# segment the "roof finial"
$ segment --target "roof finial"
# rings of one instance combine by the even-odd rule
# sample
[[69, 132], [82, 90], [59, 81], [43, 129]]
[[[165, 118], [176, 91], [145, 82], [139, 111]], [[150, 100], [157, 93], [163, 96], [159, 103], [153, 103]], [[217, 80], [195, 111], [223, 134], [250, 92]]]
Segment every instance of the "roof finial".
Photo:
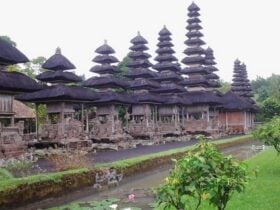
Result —
[[105, 44], [109, 43], [108, 42], [105, 38], [104, 43]]
[[137, 31], [137, 35], [140, 36], [141, 36], [140, 31]]
[[55, 54], [61, 54], [61, 49], [62, 48], [58, 47], [57, 46]]
[[166, 29], [166, 25], [164, 24], [163, 28], [164, 26], [164, 29]]

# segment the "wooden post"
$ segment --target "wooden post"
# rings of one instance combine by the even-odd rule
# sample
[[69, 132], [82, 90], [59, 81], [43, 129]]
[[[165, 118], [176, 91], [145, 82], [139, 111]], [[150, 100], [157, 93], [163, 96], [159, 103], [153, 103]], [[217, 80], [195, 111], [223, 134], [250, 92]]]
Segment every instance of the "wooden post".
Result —
[[83, 132], [85, 130], [84, 127], [85, 127], [84, 124], [84, 104], [81, 104], [81, 120], [83, 128]]
[[228, 116], [226, 111], [226, 129], [228, 129]]
[[65, 112], [64, 113], [65, 109], [64, 111], [65, 107], [65, 103], [63, 101], [62, 104], [62, 109], [60, 115], [61, 126], [62, 130], [62, 135], [64, 139], [65, 129], [65, 123], [64, 120], [65, 122], [64, 118]]
[[35, 121], [36, 129], [36, 139], [39, 140], [39, 131], [38, 133], [39, 128], [39, 124], [38, 111], [38, 105], [39, 104], [35, 103], [35, 112], [36, 112], [35, 114], [36, 118], [35, 119], [36, 123]]
[[89, 122], [88, 113], [88, 109], [85, 110], [86, 116], [86, 132], [89, 133]]

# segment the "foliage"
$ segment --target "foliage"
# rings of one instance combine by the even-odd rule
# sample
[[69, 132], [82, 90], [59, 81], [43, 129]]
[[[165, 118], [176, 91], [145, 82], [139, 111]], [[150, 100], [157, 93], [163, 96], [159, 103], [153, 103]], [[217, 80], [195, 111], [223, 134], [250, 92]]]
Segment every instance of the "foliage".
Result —
[[221, 80], [219, 82], [221, 85], [220, 89], [219, 87], [218, 89], [221, 93], [225, 93], [229, 91], [231, 88], [231, 84], [228, 82]]
[[3, 168], [0, 168], [0, 180], [9, 179], [13, 178], [13, 175], [7, 170]]
[[265, 79], [266, 78], [261, 77], [257, 77], [257, 79], [251, 82], [253, 91], [256, 96], [256, 98], [257, 102], [261, 103], [266, 99], [269, 97], [276, 98], [274, 99], [280, 100], [280, 88], [279, 90], [280, 82], [280, 75], [274, 74], [271, 75], [271, 76]]
[[194, 150], [189, 152], [185, 157], [175, 162], [175, 166], [166, 180], [166, 183], [157, 190], [157, 204], [160, 208], [167, 209], [198, 209], [200, 206], [203, 200], [208, 200], [209, 204], [213, 205], [219, 210], [224, 210], [228, 202], [235, 191], [239, 192], [244, 191], [248, 178], [248, 174], [246, 165], [238, 162], [231, 157], [223, 157], [213, 145], [202, 141]]
[[1, 159], [0, 164], [0, 170], [1, 168], [5, 169], [12, 174], [17, 177], [21, 177], [29, 175], [32, 173], [39, 172], [37, 173], [44, 171], [36, 164], [35, 164], [37, 160], [32, 154], [24, 154], [17, 158]]
[[38, 56], [30, 61], [30, 62], [23, 64], [23, 66], [18, 69], [18, 71], [25, 74], [34, 79], [35, 79], [36, 75], [37, 75], [45, 71], [42, 67], [43, 64], [46, 60], [46, 58], [41, 56]]
[[49, 159], [49, 160], [52, 164], [55, 167], [56, 171], [63, 171], [75, 169], [84, 168], [89, 168], [87, 169], [93, 168], [93, 165], [89, 157], [86, 156], [87, 152], [85, 152], [81, 150], [65, 150], [65, 153], [58, 154], [54, 154], [47, 158]]
[[15, 43], [9, 36], [0, 36], [0, 40], [1, 39], [7, 42], [13, 46], [16, 47], [17, 43], [16, 45], [16, 41]]
[[280, 116], [280, 100], [279, 100], [275, 98], [269, 97], [263, 101], [262, 105], [260, 105], [260, 111], [257, 117], [258, 117], [257, 120], [260, 121], [267, 121], [271, 119], [276, 116]]
[[123, 58], [123, 59], [118, 65], [119, 72], [116, 76], [121, 79], [126, 80], [126, 77], [124, 75], [128, 70], [128, 69], [127, 65], [130, 59], [130, 58], [126, 56], [126, 57]]
[[258, 127], [253, 133], [254, 137], [262, 141], [267, 145], [273, 146], [279, 155], [280, 153], [280, 117], [274, 117], [271, 121], [262, 126]]

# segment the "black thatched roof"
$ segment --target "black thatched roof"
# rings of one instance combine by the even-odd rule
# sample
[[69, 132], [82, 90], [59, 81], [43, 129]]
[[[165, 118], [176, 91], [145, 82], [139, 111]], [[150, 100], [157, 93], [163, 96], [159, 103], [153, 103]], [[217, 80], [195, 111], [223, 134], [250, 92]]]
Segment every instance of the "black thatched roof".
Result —
[[210, 91], [191, 91], [193, 92], [182, 93], [181, 96], [182, 96], [186, 99], [185, 100], [189, 101], [190, 104], [193, 105], [205, 104], [214, 105], [222, 104], [222, 98], [217, 93]]
[[112, 47], [107, 44], [107, 40], [105, 40], [103, 45], [102, 45], [95, 50], [96, 53], [104, 55], [114, 54], [115, 52], [115, 51]]
[[104, 64], [116, 63], [119, 62], [117, 58], [115, 56], [105, 55], [97, 55], [92, 61], [97, 63]]
[[92, 72], [99, 74], [114, 74], [118, 72], [119, 71], [117, 67], [118, 66], [113, 66], [109, 64], [105, 64], [103, 65], [98, 65], [94, 66], [89, 70]]
[[198, 66], [194, 67], [187, 67], [183, 69], [182, 69], [181, 73], [184, 74], [190, 75], [191, 74], [201, 74], [203, 75], [208, 74], [208, 70], [204, 67], [206, 66]]
[[58, 71], [61, 70], [61, 71], [65, 70], [69, 70], [77, 68], [66, 58], [66, 57], [61, 54], [61, 50], [62, 49], [58, 48], [56, 49], [56, 53], [47, 60], [42, 66], [42, 68], [50, 70]]
[[157, 82], [146, 79], [136, 79], [138, 80], [134, 80], [130, 82], [130, 88], [133, 90], [151, 90], [156, 89], [160, 87], [159, 83], [157, 83]]
[[180, 82], [180, 84], [188, 87], [194, 87], [198, 86], [209, 87], [207, 86], [211, 87], [212, 85], [210, 81], [204, 77], [199, 79], [194, 79], [186, 78], [184, 81]]
[[55, 85], [32, 93], [28, 93], [20, 95], [16, 98], [19, 100], [29, 102], [42, 103], [63, 101], [68, 102], [66, 101], [77, 102], [92, 102], [98, 99], [99, 98], [96, 93], [89, 89], [81, 87], [71, 87], [60, 84], [61, 85]]
[[165, 72], [157, 73], [157, 76], [153, 79], [160, 82], [162, 81], [163, 83], [163, 81], [178, 82], [183, 81], [184, 79], [181, 75], [177, 73], [172, 71], [167, 71], [169, 72]]
[[162, 63], [158, 63], [153, 66], [154, 69], [158, 71], [164, 71], [168, 70], [172, 71], [177, 72], [181, 71], [181, 68], [179, 63], [170, 63], [164, 62]]
[[150, 93], [137, 93], [132, 95], [134, 103], [137, 104], [160, 104], [164, 102], [164, 97]]
[[171, 84], [161, 84], [160, 88], [153, 90], [152, 92], [156, 93], [167, 94], [172, 93], [174, 94], [186, 92], [186, 89], [183, 87], [174, 83], [169, 83]]
[[247, 69], [246, 71], [246, 66], [243, 62], [243, 64], [237, 59], [234, 63], [234, 72], [231, 86], [231, 90], [238, 95], [244, 97], [249, 98], [253, 96], [252, 91], [251, 85], [249, 79], [248, 81]]
[[257, 110], [254, 104], [253, 104], [248, 100], [244, 98], [243, 98], [231, 91], [228, 91], [227, 93], [223, 95], [222, 99], [222, 103], [223, 102], [221, 107], [226, 110], [230, 110], [245, 111], [251, 111], [255, 112]]
[[164, 26], [160, 31], [159, 33], [160, 37], [164, 36], [168, 36], [172, 35], [170, 31], [169, 31], [165, 25]]
[[[150, 56], [149, 54], [144, 52], [148, 49], [146, 46], [147, 42], [148, 43], [146, 39], [141, 36], [139, 32], [137, 36], [130, 41], [133, 45], [133, 46], [129, 48], [133, 51], [128, 54], [128, 56], [130, 59], [126, 66], [130, 69], [125, 73], [125, 77], [129, 78], [130, 79], [134, 79], [134, 80], [130, 82], [130, 88], [133, 90], [148, 90], [159, 87], [159, 86], [160, 85], [153, 81], [150, 81], [149, 78], [153, 78], [156, 76], [154, 72], [149, 69], [152, 65], [148, 59]], [[136, 46], [143, 46], [140, 48]]]
[[80, 77], [71, 72], [57, 71], [56, 72], [50, 71], [46, 71], [36, 76], [36, 80], [37, 79], [43, 82], [56, 83], [72, 83], [81, 82], [82, 80]]
[[139, 33], [141, 32], [138, 32], [136, 37], [133, 38], [133, 40], [132, 38], [130, 42], [134, 45], [139, 44], [147, 44], [148, 43], [146, 39]]
[[30, 92], [38, 90], [42, 88], [36, 81], [25, 75], [21, 73], [17, 72], [12, 72], [0, 71], [0, 92], [10, 92], [15, 93], [26, 92]]
[[189, 55], [187, 56], [195, 54], [200, 54], [201, 55], [205, 53], [205, 50], [201, 47], [188, 47], [190, 48], [186, 48], [184, 51], [184, 54]]
[[136, 69], [131, 68], [125, 73], [125, 77], [132, 78], [130, 79], [141, 78], [152, 78], [156, 77], [156, 73], [148, 69], [144, 68], [134, 68]]
[[11, 65], [21, 63], [25, 63], [29, 61], [27, 57], [15, 47], [11, 45], [11, 44], [6, 41], [2, 39], [0, 39], [0, 65]]
[[99, 77], [92, 77], [89, 79], [83, 82], [83, 86], [87, 87], [96, 88], [121, 88], [125, 89], [128, 88], [129, 84], [125, 81], [113, 76], [101, 76]]
[[164, 100], [165, 99], [163, 103], [165, 105], [191, 105], [190, 102], [191, 101], [189, 101], [185, 98], [180, 96], [174, 95], [169, 96], [171, 95], [167, 96], [164, 96]]
[[119, 93], [110, 91], [106, 92], [100, 92], [97, 94], [99, 98], [99, 99], [93, 102], [93, 104], [99, 106], [97, 105], [102, 105], [107, 104], [105, 105], [112, 104], [132, 104], [134, 103], [134, 99], [133, 99], [132, 95], [123, 93]]
[[193, 11], [199, 11], [200, 9], [197, 4], [196, 5], [193, 1], [190, 6], [189, 5], [188, 9], [190, 12]]

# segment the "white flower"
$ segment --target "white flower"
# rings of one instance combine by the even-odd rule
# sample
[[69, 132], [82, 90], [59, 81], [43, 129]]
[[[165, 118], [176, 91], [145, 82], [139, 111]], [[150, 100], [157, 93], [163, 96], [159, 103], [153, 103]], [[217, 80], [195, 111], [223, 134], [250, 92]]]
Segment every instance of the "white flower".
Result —
[[115, 210], [117, 209], [118, 205], [117, 204], [113, 204], [109, 206], [111, 208]]

